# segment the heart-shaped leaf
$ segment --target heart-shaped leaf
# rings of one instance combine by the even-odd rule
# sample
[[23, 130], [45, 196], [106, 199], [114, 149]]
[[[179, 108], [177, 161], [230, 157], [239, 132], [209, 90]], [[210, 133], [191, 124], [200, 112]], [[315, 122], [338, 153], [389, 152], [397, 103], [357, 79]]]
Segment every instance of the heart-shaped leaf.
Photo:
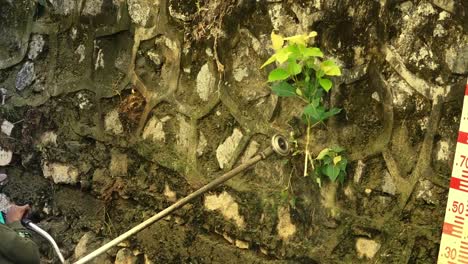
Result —
[[283, 97], [291, 97], [296, 95], [295, 88], [290, 84], [285, 81], [284, 81], [277, 83], [271, 87], [272, 91], [277, 95]]
[[324, 149], [320, 152], [316, 158], [317, 160], [321, 160], [322, 159], [327, 155], [329, 154], [331, 149], [330, 148], [326, 148]]
[[323, 53], [322, 52], [319, 48], [313, 47], [309, 48], [304, 49], [303, 53], [304, 57], [323, 57]]
[[323, 172], [325, 175], [329, 177], [332, 182], [335, 182], [340, 172], [340, 169], [338, 167], [331, 164], [324, 167]]
[[327, 79], [323, 78], [325, 79], [320, 78], [322, 79], [319, 79], [319, 83], [327, 93], [331, 88], [332, 86], [332, 84], [331, 80]]
[[276, 68], [278, 69], [275, 69], [269, 73], [268, 80], [270, 82], [278, 81], [287, 79], [290, 75], [289, 74], [286, 70], [280, 68]]
[[272, 30], [271, 36], [272, 44], [272, 48], [276, 51], [283, 47], [284, 41], [283, 36], [275, 34]]
[[327, 61], [322, 62], [320, 66], [321, 70], [327, 75], [332, 76], [340, 76], [341, 74], [341, 72], [339, 68], [334, 62], [330, 60], [325, 60]]
[[291, 76], [296, 75], [300, 73], [301, 73], [302, 69], [301, 65], [297, 64], [296, 61], [292, 61], [288, 63], [288, 68], [287, 66], [288, 71]]

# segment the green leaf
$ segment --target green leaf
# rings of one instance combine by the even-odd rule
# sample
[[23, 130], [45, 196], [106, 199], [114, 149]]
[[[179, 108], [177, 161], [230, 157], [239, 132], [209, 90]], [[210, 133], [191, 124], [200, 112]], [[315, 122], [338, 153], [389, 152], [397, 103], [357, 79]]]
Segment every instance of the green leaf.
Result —
[[321, 79], [323, 78], [319, 79], [319, 83], [323, 88], [327, 93], [331, 88], [332, 86], [332, 84], [331, 80], [327, 79]]
[[302, 57], [301, 47], [295, 44], [293, 45], [288, 45], [286, 48], [286, 49], [289, 53], [289, 59], [295, 60], [297, 59], [301, 59]]
[[283, 39], [290, 41], [288, 42], [296, 44], [301, 45], [306, 45], [306, 41], [310, 38], [317, 36], [317, 32], [313, 31], [308, 34], [297, 35], [285, 38]]
[[330, 148], [326, 148], [324, 149], [320, 152], [316, 158], [317, 160], [321, 160], [322, 159], [327, 155], [330, 153], [331, 149]]
[[294, 61], [292, 61], [288, 63], [288, 65], [287, 69], [289, 73], [291, 76], [296, 75], [300, 73], [301, 73], [302, 69], [301, 65], [298, 64]]
[[347, 163], [347, 159], [343, 158], [338, 164], [337, 166], [341, 169], [339, 170], [346, 172]]
[[287, 46], [286, 48], [283, 48], [277, 51], [276, 56], [276, 62], [277, 60], [280, 64], [283, 63], [289, 59], [289, 54], [290, 56], [291, 52], [287, 50]]
[[295, 91], [296, 89], [290, 84], [285, 81], [283, 81], [273, 85], [271, 89], [277, 95], [283, 97], [291, 97], [296, 95]]
[[323, 172], [325, 175], [329, 177], [332, 182], [335, 182], [340, 172], [340, 169], [338, 167], [331, 164], [324, 167]]
[[333, 161], [334, 165], [337, 165], [342, 159], [343, 158], [339, 155], [335, 157], [334, 156]]
[[320, 66], [320, 67], [326, 75], [333, 76], [340, 76], [341, 74], [341, 72], [338, 66], [334, 62], [330, 60], [325, 60], [327, 61], [322, 62]]
[[341, 113], [341, 109], [337, 108], [333, 108], [329, 110], [330, 111], [325, 112], [323, 116], [323, 120], [328, 119], [328, 118], [333, 116], [339, 113], [340, 111]]
[[310, 47], [312, 48], [306, 48], [303, 52], [303, 56], [306, 57], [323, 57], [323, 53], [322, 52], [319, 48], [315, 47]]
[[286, 70], [279, 68], [277, 68], [270, 72], [268, 78], [268, 82], [278, 81], [287, 79], [290, 76]]
[[326, 165], [332, 164], [333, 161], [331, 156], [333, 153], [328, 154], [330, 155], [325, 155], [323, 159], [323, 164]]
[[315, 58], [311, 57], [313, 58], [307, 58], [309, 59], [305, 60], [305, 64], [307, 68], [314, 69], [315, 63]]
[[314, 107], [318, 107], [320, 103], [321, 98], [319, 97], [315, 97], [317, 98], [313, 98], [310, 102], [310, 104]]
[[261, 69], [270, 64], [274, 62], [275, 60], [276, 62], [276, 54], [272, 55], [260, 68]]
[[320, 69], [316, 70], [316, 78], [320, 79], [321, 78], [325, 75], [324, 71]]
[[272, 43], [272, 47], [275, 51], [281, 49], [284, 43], [284, 41], [283, 36], [275, 34], [272, 30], [271, 37]]
[[338, 179], [338, 181], [342, 184], [344, 184], [344, 182], [346, 174], [342, 171], [340, 171], [340, 172], [337, 179]]
[[313, 104], [315, 103], [309, 103], [304, 109], [303, 113], [308, 119], [312, 121], [312, 123], [316, 123], [322, 121], [325, 113], [325, 109], [321, 106], [317, 106]]

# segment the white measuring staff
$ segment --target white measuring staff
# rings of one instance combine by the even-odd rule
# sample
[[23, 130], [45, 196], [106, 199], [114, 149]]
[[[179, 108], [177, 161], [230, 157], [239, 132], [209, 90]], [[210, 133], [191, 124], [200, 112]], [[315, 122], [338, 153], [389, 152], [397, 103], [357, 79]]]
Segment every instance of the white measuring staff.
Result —
[[437, 264], [468, 264], [468, 225], [465, 224], [468, 222], [468, 81], [467, 81], [464, 98], [462, 114], [460, 120], [460, 128], [458, 134], [458, 138], [455, 153], [446, 210]]

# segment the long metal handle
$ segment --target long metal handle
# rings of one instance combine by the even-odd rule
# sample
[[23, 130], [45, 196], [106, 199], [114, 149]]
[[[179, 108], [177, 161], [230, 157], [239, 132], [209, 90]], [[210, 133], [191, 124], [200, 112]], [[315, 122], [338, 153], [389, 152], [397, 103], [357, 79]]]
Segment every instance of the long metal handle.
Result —
[[34, 231], [43, 237], [50, 242], [54, 249], [61, 262], [61, 263], [65, 263], [65, 260], [62, 254], [61, 253], [59, 248], [54, 239], [45, 231], [30, 221], [22, 221], [25, 226]]
[[102, 254], [114, 246], [118, 244], [129, 237], [139, 232], [150, 225], [159, 220], [167, 216], [174, 211], [183, 206], [192, 200], [204, 193], [210, 190], [233, 177], [237, 174], [254, 164], [263, 159], [269, 156], [273, 153], [272, 147], [268, 147], [264, 152], [250, 159], [246, 162], [225, 174], [202, 187], [196, 191], [185, 197], [181, 199], [172, 205], [131, 229], [96, 250], [74, 263], [75, 264], [83, 264], [88, 262], [98, 256]]
[[210, 190], [225, 182], [244, 170], [261, 160], [269, 156], [274, 152], [285, 157], [289, 152], [289, 146], [287, 141], [282, 135], [274, 135], [271, 141], [271, 146], [266, 149], [262, 152], [235, 168], [202, 187], [196, 191], [181, 199], [172, 205], [124, 233], [76, 262], [73, 264], [82, 264], [86, 263], [100, 255], [129, 237], [139, 232], [150, 225], [167, 216], [174, 211], [178, 209], [197, 197]]

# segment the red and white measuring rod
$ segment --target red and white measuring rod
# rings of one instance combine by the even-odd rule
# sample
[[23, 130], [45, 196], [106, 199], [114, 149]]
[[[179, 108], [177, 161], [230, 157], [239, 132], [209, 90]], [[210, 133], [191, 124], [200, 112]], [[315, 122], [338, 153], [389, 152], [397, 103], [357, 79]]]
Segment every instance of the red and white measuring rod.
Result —
[[468, 174], [468, 81], [467, 81], [461, 118], [454, 160], [447, 205], [442, 234], [437, 264], [468, 264]]

